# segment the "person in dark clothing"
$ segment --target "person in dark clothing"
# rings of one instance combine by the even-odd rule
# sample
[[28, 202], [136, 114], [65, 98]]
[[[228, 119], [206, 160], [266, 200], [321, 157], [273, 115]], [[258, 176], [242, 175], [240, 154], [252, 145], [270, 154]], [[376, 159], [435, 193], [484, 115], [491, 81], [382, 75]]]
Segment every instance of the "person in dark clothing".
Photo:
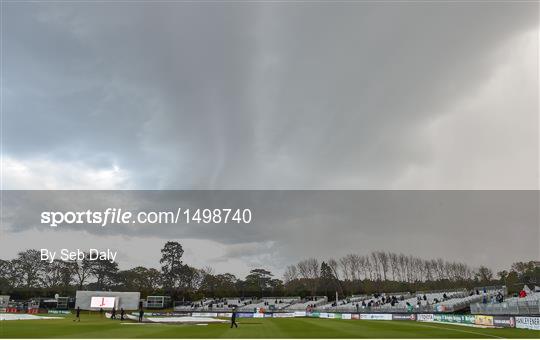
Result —
[[116, 309], [113, 307], [111, 311], [111, 319], [116, 319]]
[[236, 310], [233, 310], [231, 317], [231, 327], [232, 329], [234, 325], [237, 329], [238, 327], [238, 325], [235, 320], [236, 320]]
[[122, 307], [120, 312], [121, 320], [125, 320], [124, 319], [125, 312], [123, 308]]
[[498, 292], [496, 299], [498, 303], [502, 303], [504, 301], [504, 297], [502, 293], [500, 292]]
[[80, 308], [81, 307], [77, 306], [76, 313], [76, 318], [72, 321], [76, 321], [80, 322]]
[[141, 308], [139, 311], [139, 315], [138, 322], [143, 322], [144, 310]]
[[104, 312], [103, 308], [100, 308], [100, 316], [103, 317]]

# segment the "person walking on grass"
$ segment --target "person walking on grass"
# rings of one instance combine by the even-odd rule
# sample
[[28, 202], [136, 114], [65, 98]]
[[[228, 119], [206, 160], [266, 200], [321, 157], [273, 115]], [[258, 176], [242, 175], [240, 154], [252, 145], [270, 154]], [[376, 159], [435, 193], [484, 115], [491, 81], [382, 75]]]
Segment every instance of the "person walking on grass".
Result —
[[138, 322], [143, 322], [144, 310], [141, 308], [140, 307], [139, 314]]
[[72, 321], [76, 322], [74, 321], [80, 322], [80, 308], [81, 307], [77, 306], [76, 311], [76, 318]]
[[120, 315], [121, 318], [119, 319], [123, 321], [124, 319], [125, 312], [123, 308], [121, 308]]
[[111, 311], [111, 317], [109, 318], [113, 319], [116, 319], [116, 310], [114, 306]]
[[238, 325], [235, 320], [236, 320], [236, 309], [234, 309], [231, 315], [231, 324], [230, 328], [233, 328], [234, 325], [237, 329], [238, 327]]

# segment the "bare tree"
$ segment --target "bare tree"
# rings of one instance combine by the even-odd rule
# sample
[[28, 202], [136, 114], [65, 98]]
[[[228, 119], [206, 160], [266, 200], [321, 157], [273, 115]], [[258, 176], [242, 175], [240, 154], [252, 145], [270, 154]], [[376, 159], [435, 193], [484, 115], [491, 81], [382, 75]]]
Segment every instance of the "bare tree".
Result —
[[314, 258], [309, 258], [298, 263], [297, 267], [300, 278], [304, 279], [312, 295], [315, 295], [318, 285], [318, 281], [320, 274], [320, 268], [319, 261]]
[[288, 284], [298, 279], [298, 271], [296, 265], [291, 265], [287, 266], [285, 271], [284, 274], [284, 280], [285, 284]]
[[384, 281], [388, 280], [387, 279], [387, 275], [389, 267], [389, 261], [387, 253], [383, 251], [380, 251], [376, 252], [378, 259], [382, 272], [383, 276], [382, 276]]
[[398, 272], [399, 274], [398, 265], [399, 265], [398, 258], [397, 254], [393, 253], [390, 253], [389, 256], [390, 268], [392, 275], [392, 279], [393, 281], [397, 281], [398, 279]]

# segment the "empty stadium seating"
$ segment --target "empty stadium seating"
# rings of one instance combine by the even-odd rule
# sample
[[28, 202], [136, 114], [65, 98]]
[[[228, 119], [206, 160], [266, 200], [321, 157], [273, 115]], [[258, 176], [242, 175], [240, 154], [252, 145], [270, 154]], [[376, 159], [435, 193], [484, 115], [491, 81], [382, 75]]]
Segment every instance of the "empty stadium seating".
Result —
[[240, 307], [239, 310], [246, 311], [253, 311], [254, 309], [261, 308], [269, 311], [280, 310], [284, 309], [297, 302], [301, 301], [300, 297], [265, 297], [253, 303]]
[[302, 311], [307, 309], [309, 307], [317, 307], [322, 305], [328, 302], [328, 298], [324, 296], [317, 296], [315, 297], [309, 297], [300, 302], [294, 303], [287, 307], [288, 310], [298, 310]]
[[308, 297], [304, 299], [297, 297], [278, 297], [246, 298], [234, 297], [213, 299], [207, 298], [199, 301], [179, 303], [175, 304], [175, 311], [230, 311], [235, 310], [252, 312], [256, 310], [277, 311], [304, 311], [308, 309], [331, 312], [377, 312], [386, 313], [390, 312], [399, 313], [413, 312], [418, 313], [449, 312], [463, 311], [470, 308], [473, 312], [492, 314], [516, 314], [520, 311], [526, 311], [520, 314], [539, 313], [540, 293], [532, 294], [525, 298], [507, 298], [503, 304], [489, 302], [498, 294], [507, 294], [506, 287], [502, 286], [476, 288], [471, 291], [464, 289], [455, 289], [440, 291], [430, 291], [411, 293], [405, 292], [350, 296], [337, 301], [329, 301], [327, 297], [323, 296]]

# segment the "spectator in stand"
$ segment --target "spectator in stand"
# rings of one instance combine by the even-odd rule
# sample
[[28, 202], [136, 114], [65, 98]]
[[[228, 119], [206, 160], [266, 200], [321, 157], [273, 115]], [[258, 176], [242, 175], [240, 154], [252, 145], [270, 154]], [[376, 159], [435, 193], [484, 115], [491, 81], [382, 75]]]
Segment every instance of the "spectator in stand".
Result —
[[522, 289], [519, 293], [519, 298], [525, 298], [527, 296], [527, 292], [526, 291]]

